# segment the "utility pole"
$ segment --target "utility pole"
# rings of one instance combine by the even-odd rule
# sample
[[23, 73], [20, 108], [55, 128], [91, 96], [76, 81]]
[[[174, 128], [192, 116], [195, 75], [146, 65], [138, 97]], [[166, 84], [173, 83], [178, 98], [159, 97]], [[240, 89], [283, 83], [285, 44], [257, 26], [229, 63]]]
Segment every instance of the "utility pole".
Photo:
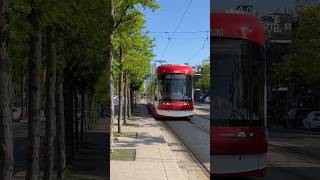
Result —
[[158, 62], [162, 65], [162, 63], [167, 63], [167, 61], [159, 59], [160, 60], [154, 60], [155, 63]]

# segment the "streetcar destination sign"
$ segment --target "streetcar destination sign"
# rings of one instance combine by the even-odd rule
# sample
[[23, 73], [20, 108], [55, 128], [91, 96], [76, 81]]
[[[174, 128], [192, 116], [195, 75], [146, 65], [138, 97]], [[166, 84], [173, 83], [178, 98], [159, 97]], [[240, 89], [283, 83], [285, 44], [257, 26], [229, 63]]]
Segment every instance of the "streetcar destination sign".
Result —
[[165, 75], [165, 79], [185, 79], [186, 78], [186, 74], [167, 74], [169, 75]]

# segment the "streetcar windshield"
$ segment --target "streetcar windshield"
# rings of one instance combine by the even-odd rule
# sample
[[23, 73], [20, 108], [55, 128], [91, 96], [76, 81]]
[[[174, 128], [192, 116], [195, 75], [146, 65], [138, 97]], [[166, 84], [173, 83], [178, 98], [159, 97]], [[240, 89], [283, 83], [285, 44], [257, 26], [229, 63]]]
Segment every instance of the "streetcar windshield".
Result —
[[227, 126], [264, 126], [265, 102], [265, 63], [263, 47], [255, 43], [246, 40], [232, 39], [214, 39], [212, 42], [211, 52], [213, 68], [212, 87], [211, 87], [213, 96], [212, 101], [211, 115], [212, 125]]
[[161, 75], [159, 78], [159, 100], [168, 101], [191, 101], [192, 99], [192, 77], [191, 75], [183, 74], [164, 74], [166, 75]]

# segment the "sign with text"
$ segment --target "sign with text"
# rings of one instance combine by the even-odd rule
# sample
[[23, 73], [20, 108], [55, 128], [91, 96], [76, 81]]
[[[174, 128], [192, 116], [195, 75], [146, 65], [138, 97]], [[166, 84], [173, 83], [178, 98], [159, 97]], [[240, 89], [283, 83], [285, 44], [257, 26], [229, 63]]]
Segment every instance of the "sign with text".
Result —
[[292, 19], [289, 15], [283, 14], [281, 15], [275, 15], [265, 16], [261, 17], [262, 21], [264, 25], [264, 27], [267, 32], [276, 33], [291, 32], [292, 30]]
[[252, 15], [253, 13], [253, 6], [249, 6], [239, 5], [237, 6], [237, 10], [243, 13], [250, 14]]

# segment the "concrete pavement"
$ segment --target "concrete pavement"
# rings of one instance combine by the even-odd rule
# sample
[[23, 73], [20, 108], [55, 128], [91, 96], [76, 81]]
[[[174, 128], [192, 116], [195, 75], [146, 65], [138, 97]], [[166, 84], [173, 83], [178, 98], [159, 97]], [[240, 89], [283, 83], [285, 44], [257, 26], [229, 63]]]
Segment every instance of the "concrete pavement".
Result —
[[[135, 123], [137, 126], [123, 126], [122, 130], [126, 133], [122, 136], [116, 138], [119, 138], [113, 145], [113, 149], [134, 149], [136, 152], [135, 161], [129, 161], [111, 160], [111, 180], [124, 180], [128, 179], [133, 180], [143, 180], [147, 179], [154, 180], [162, 180], [164, 179], [169, 180], [202, 179], [208, 179], [196, 164], [192, 158], [188, 157], [187, 151], [182, 147], [177, 139], [166, 128], [162, 121], [155, 121], [153, 117], [148, 114], [144, 101], [136, 109], [136, 113], [130, 123]], [[137, 136], [126, 136], [125, 134], [137, 134]]]

